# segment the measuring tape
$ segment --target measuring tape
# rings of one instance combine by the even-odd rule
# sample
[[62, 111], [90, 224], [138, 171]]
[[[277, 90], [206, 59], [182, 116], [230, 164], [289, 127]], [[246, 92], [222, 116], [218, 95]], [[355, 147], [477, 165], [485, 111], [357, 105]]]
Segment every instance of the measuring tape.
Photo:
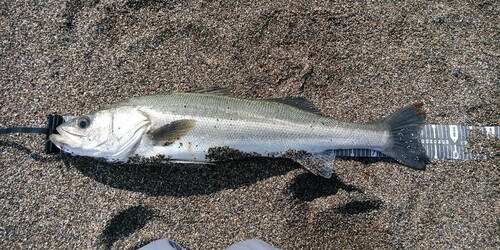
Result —
[[[420, 140], [425, 149], [427, 157], [432, 160], [447, 160], [451, 159], [464, 160], [485, 160], [487, 159], [486, 155], [479, 155], [471, 153], [467, 148], [469, 144], [467, 138], [472, 130], [478, 130], [484, 133], [488, 136], [493, 136], [500, 139], [500, 126], [491, 126], [479, 127], [460, 125], [450, 125], [429, 124], [424, 125], [420, 133]], [[345, 150], [336, 150], [336, 156], [341, 157], [388, 157], [377, 151], [366, 149], [347, 149]]]

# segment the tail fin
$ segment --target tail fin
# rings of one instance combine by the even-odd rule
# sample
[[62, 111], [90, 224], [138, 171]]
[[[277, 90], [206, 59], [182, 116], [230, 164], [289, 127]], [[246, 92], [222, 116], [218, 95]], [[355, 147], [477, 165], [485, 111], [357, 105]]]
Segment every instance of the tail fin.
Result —
[[392, 144], [385, 149], [383, 153], [405, 164], [414, 169], [423, 170], [426, 168], [427, 163], [429, 163], [429, 159], [426, 154], [425, 150], [419, 140], [420, 134], [420, 129], [424, 123], [425, 119], [425, 113], [422, 109], [423, 103], [416, 103], [414, 104], [403, 108], [395, 112], [382, 120], [382, 123], [389, 125]]

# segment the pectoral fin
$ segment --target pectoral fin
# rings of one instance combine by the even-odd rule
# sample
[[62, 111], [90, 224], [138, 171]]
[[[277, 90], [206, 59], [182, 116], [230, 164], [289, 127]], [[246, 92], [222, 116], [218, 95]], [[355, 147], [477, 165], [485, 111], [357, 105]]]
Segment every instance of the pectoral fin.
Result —
[[306, 151], [288, 150], [282, 156], [282, 157], [291, 159], [296, 162], [300, 164], [307, 169], [313, 173], [313, 174], [321, 176], [325, 178], [330, 178], [333, 173], [333, 168], [332, 161], [336, 158], [332, 151], [327, 151], [320, 153], [310, 153]]
[[178, 120], [162, 126], [156, 129], [148, 132], [149, 139], [150, 138], [155, 146], [165, 146], [170, 144], [184, 136], [195, 126], [197, 120], [189, 119], [181, 119], [183, 120]]

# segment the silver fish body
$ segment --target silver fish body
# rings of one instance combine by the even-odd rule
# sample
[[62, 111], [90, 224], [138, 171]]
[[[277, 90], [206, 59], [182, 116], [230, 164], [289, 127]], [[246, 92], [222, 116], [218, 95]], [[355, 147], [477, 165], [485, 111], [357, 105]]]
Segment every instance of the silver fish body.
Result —
[[287, 157], [298, 162], [314, 173], [329, 178], [332, 173], [331, 162], [334, 158], [333, 150], [362, 148], [380, 151], [414, 168], [420, 169], [424, 168], [428, 160], [418, 140], [418, 129], [424, 120], [420, 105], [415, 105], [404, 108], [380, 122], [366, 123], [352, 123], [337, 121], [329, 117], [320, 115], [313, 105], [301, 98], [290, 98], [270, 100], [255, 100], [241, 99], [209, 92], [210, 93], [174, 93], [131, 98], [116, 103], [107, 108], [62, 124], [58, 128], [60, 135], [52, 135], [50, 139], [63, 150], [74, 154], [105, 158], [111, 161], [125, 161], [134, 156], [149, 158], [160, 155], [177, 162], [206, 162], [243, 157], [256, 156]]

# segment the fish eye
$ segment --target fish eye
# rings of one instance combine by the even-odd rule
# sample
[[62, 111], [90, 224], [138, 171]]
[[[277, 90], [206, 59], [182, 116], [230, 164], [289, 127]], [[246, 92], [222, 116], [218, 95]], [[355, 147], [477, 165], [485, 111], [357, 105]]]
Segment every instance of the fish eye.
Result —
[[90, 121], [89, 117], [85, 116], [80, 117], [77, 121], [77, 125], [82, 129], [85, 129], [86, 128], [90, 125]]

